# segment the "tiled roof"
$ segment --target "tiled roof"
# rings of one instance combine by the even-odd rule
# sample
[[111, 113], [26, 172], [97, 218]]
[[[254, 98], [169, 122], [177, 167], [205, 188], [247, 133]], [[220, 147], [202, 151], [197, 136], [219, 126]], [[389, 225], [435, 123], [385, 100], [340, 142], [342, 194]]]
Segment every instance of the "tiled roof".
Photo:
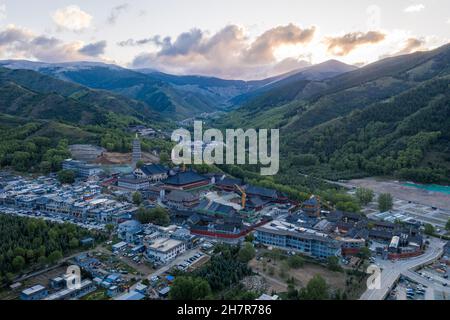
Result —
[[183, 172], [176, 174], [176, 175], [169, 178], [165, 181], [166, 184], [179, 186], [191, 184], [199, 182], [205, 181], [208, 179], [207, 178], [203, 176], [192, 171], [186, 171], [188, 172]]
[[167, 175], [168, 170], [167, 168], [161, 165], [157, 164], [153, 164], [149, 165], [145, 165], [140, 169], [147, 175], [151, 175], [162, 174], [166, 173]]
[[260, 187], [249, 185], [246, 189], [246, 193], [250, 195], [256, 195], [264, 197], [273, 198], [277, 198], [278, 196], [277, 192], [276, 190]]

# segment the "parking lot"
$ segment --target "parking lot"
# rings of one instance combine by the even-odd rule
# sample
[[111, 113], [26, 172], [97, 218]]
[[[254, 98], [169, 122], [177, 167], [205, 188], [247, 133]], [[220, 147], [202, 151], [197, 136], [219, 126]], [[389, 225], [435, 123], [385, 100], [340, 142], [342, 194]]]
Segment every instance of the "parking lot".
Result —
[[396, 287], [392, 290], [388, 299], [393, 300], [429, 300], [430, 294], [432, 290], [423, 285], [412, 282], [406, 279], [401, 279]]

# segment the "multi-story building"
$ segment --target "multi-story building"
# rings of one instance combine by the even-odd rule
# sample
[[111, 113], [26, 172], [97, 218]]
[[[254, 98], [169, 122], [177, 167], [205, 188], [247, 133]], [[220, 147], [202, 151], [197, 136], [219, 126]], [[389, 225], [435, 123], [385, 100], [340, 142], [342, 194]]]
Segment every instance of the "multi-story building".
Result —
[[21, 292], [20, 297], [21, 300], [41, 300], [47, 297], [48, 295], [48, 291], [44, 286], [40, 285], [36, 285], [34, 286], [29, 288]]
[[176, 258], [177, 256], [186, 251], [186, 246], [185, 242], [168, 238], [158, 238], [151, 244], [147, 245], [147, 255], [151, 260], [163, 263], [166, 263]]
[[85, 163], [87, 162], [76, 160], [68, 159], [63, 162], [62, 167], [65, 170], [69, 170], [74, 171], [77, 176], [78, 177], [84, 179], [90, 178], [90, 177], [98, 175], [102, 172], [102, 169], [98, 166], [90, 164]]
[[138, 238], [138, 234], [143, 231], [141, 230], [143, 229], [141, 223], [135, 220], [130, 220], [122, 223], [118, 225], [118, 237], [122, 240], [130, 243], [134, 243]]
[[321, 259], [325, 259], [331, 256], [339, 256], [341, 253], [341, 244], [327, 234], [319, 232], [315, 230], [307, 228], [299, 227], [281, 220], [275, 220], [257, 228], [256, 229], [256, 238], [259, 243], [269, 246], [272, 246], [287, 250], [297, 251], [315, 258]]

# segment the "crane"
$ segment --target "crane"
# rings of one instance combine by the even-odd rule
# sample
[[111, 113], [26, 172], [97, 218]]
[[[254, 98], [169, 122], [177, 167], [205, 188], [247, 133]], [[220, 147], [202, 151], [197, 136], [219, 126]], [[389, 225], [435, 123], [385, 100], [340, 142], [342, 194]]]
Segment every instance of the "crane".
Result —
[[244, 192], [243, 188], [236, 184], [235, 185], [235, 186], [239, 191], [241, 194], [241, 203], [242, 209], [245, 209], [246, 207], [246, 201], [247, 195], [245, 191]]

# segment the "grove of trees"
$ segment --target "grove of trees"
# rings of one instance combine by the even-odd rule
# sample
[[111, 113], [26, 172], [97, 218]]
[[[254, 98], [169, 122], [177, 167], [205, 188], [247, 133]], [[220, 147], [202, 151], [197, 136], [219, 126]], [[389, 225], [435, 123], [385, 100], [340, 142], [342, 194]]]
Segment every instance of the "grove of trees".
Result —
[[7, 283], [12, 281], [14, 276], [29, 269], [55, 263], [64, 256], [80, 247], [80, 240], [89, 236], [94, 236], [89, 231], [72, 224], [58, 224], [36, 219], [0, 215], [0, 283]]

